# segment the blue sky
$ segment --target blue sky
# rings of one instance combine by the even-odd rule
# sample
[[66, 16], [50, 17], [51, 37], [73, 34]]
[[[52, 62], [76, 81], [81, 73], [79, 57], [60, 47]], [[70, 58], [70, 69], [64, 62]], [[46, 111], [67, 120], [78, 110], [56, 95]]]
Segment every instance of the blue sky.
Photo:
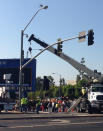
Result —
[[[86, 62], [85, 61], [86, 66], [90, 68], [91, 69], [97, 69], [98, 71], [103, 73], [103, 63], [102, 59], [103, 55], [102, 49], [103, 51], [103, 42], [102, 44], [103, 39], [102, 34], [103, 36], [103, 0], [0, 0], [0, 59], [3, 58], [19, 58], [20, 56], [20, 34], [21, 32], [30, 20], [34, 13], [39, 9], [40, 5], [40, 4], [47, 5], [48, 5], [48, 9], [46, 10], [41, 10], [35, 18], [30, 25], [25, 31], [28, 35], [34, 34], [42, 40], [43, 40], [49, 44], [56, 42], [58, 38], [60, 38], [64, 39], [73, 37], [78, 35], [79, 32], [84, 31], [88, 32], [89, 29], [93, 29], [95, 34], [94, 35], [94, 45], [88, 47], [87, 42], [87, 38], [85, 42], [80, 43], [79, 44], [78, 39], [70, 41], [63, 43], [63, 51], [64, 53], [78, 61], [80, 61], [82, 57], [84, 57]], [[71, 80], [75, 79], [77, 74], [78, 74], [78, 71], [73, 68], [73, 67], [66, 62], [51, 53], [47, 51], [46, 51], [37, 58], [37, 76], [51, 75], [56, 79], [57, 83], [59, 80], [59, 74], [67, 80]], [[24, 38], [24, 42], [25, 58], [29, 45], [28, 40], [25, 36]], [[33, 42], [31, 46], [34, 49], [42, 48], [40, 46]], [[32, 56], [35, 56], [38, 52], [39, 51], [35, 50], [32, 52]], [[57, 75], [52, 75], [54, 71]]]

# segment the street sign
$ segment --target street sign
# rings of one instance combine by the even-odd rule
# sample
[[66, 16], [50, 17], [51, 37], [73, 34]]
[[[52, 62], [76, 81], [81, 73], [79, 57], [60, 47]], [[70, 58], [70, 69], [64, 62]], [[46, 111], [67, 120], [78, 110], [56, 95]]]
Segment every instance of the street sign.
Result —
[[84, 42], [86, 39], [86, 31], [81, 31], [83, 32], [79, 32], [79, 38], [78, 36], [79, 42]]

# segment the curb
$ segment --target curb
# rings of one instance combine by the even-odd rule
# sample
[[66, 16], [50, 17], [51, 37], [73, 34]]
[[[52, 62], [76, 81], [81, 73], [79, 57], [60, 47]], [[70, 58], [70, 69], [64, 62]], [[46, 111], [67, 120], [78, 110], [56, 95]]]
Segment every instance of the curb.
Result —
[[0, 118], [0, 120], [19, 120], [32, 119], [55, 119], [60, 118], [58, 119], [63, 118], [75, 118], [79, 117], [77, 118], [84, 117], [103, 117], [103, 115], [74, 115], [72, 114], [68, 116], [32, 116], [18, 117], [12, 117]]

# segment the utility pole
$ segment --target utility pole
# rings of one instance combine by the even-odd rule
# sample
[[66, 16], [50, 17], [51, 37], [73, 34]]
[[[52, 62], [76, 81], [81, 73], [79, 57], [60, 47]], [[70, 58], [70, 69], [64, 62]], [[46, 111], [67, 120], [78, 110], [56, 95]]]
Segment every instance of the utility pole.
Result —
[[60, 82], [59, 93], [59, 98], [61, 94], [60, 88], [61, 90], [61, 74], [60, 77]]
[[59, 98], [61, 94], [60, 90], [61, 88], [61, 74], [57, 73], [51, 73], [54, 74], [59, 75], [59, 79], [60, 77], [59, 82], [59, 90], [58, 88], [59, 92]]
[[38, 13], [39, 11], [43, 9], [47, 9], [48, 7], [49, 6], [44, 6], [42, 5], [36, 12], [32, 17], [28, 23], [25, 27], [24, 30], [21, 30], [21, 50], [20, 61], [20, 65], [19, 78], [19, 103], [20, 111], [22, 111], [21, 108], [21, 101], [22, 89], [22, 85], [23, 87], [22, 82], [22, 69], [24, 57], [23, 43], [23, 39], [24, 35], [27, 35], [23, 33], [25, 32], [25, 31], [35, 17]]
[[23, 52], [24, 54], [23, 45], [23, 30], [21, 30], [21, 52], [20, 61], [20, 65], [19, 78], [19, 103], [20, 111], [22, 111], [21, 106], [21, 99], [22, 85], [22, 72], [23, 58]]

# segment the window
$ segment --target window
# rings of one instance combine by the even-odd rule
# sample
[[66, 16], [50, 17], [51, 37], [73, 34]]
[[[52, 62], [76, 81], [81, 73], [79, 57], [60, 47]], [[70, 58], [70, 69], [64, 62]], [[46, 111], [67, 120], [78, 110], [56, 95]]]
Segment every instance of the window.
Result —
[[92, 92], [103, 92], [103, 87], [93, 87], [92, 90]]

